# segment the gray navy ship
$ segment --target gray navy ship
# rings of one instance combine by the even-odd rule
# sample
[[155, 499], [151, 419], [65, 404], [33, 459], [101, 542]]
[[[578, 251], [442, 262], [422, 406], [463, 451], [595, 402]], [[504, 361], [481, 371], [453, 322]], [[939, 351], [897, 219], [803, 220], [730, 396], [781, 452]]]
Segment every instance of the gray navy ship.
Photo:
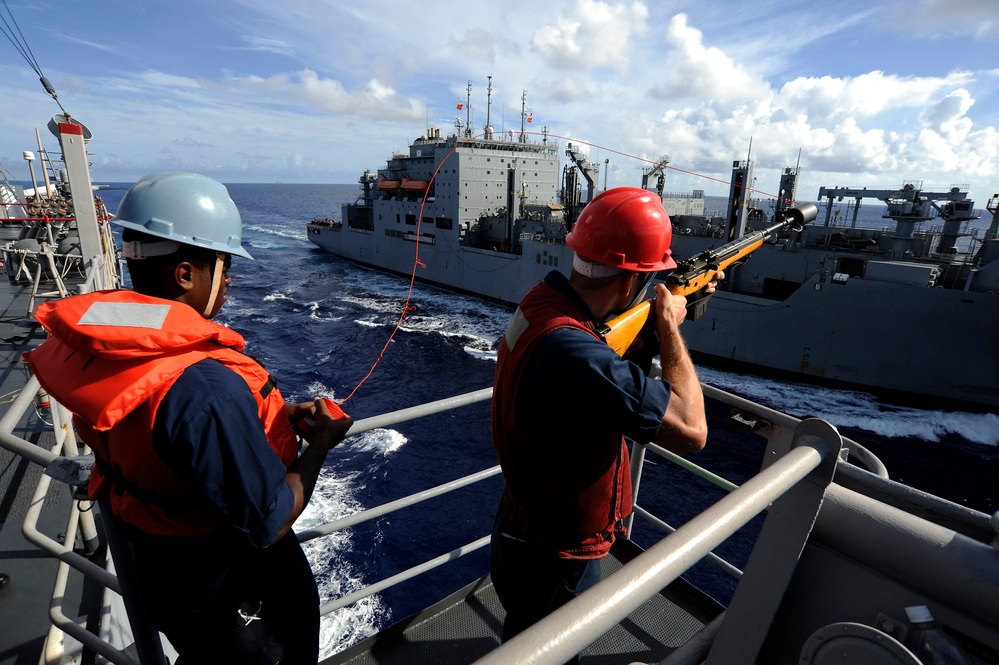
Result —
[[[959, 249], [970, 222], [981, 217], [963, 187], [933, 193], [912, 181], [894, 189], [822, 188], [818, 196], [825, 220], [774, 238], [728, 275], [703, 317], [685, 325], [685, 337], [698, 362], [862, 389], [910, 401], [990, 408], [999, 406], [999, 359], [991, 340], [999, 324], [999, 241], [999, 196], [988, 201], [993, 220], [986, 232]], [[435, 128], [410, 143], [409, 152], [395, 154], [377, 171], [365, 171], [360, 180], [361, 197], [343, 206], [341, 219], [308, 223], [308, 240], [330, 253], [358, 263], [513, 306], [552, 268], [568, 273], [573, 253], [563, 242], [577, 214], [596, 193], [600, 169], [569, 142], [563, 167], [558, 145], [543, 131], [540, 140], [530, 140], [523, 127], [527, 114], [522, 110], [521, 131], [496, 135], [488, 124], [481, 136], [472, 136], [469, 123], [456, 122], [457, 131], [445, 137]], [[673, 255], [682, 260], [764, 227], [796, 201], [798, 167], [785, 169], [770, 213], [751, 205], [752, 161], [734, 161], [726, 215], [705, 216], [703, 190], [674, 195], [663, 191], [668, 156], [643, 171], [642, 187], [658, 192], [674, 223]], [[884, 201], [891, 228], [867, 229], [831, 221], [833, 201], [855, 199], [875, 198]]]

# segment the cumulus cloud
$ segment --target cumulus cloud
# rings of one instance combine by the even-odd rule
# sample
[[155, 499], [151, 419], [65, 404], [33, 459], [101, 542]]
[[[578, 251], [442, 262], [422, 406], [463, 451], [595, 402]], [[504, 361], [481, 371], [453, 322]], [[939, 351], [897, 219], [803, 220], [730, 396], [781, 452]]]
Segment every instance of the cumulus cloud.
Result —
[[[777, 186], [766, 170], [794, 164], [801, 149], [802, 182], [886, 186], [905, 180], [973, 182], [973, 189], [992, 191], [999, 180], [999, 138], [995, 129], [999, 67], [983, 54], [999, 20], [994, 0], [894, 0], [890, 3], [841, 0], [821, 6], [804, 3], [665, 3], [630, 0], [557, 0], [532, 6], [533, 22], [522, 20], [517, 5], [471, 0], [458, 12], [440, 0], [402, 6], [383, 0], [363, 5], [323, 2], [309, 4], [240, 0], [240, 12], [227, 12], [211, 43], [178, 31], [167, 52], [144, 17], [119, 11], [114, 36], [87, 33], [88, 44], [55, 39], [49, 55], [60, 68], [47, 72], [68, 107], [95, 131], [94, 152], [128, 155], [135, 170], [144, 171], [168, 158], [189, 169], [203, 165], [179, 159], [211, 159], [235, 168], [259, 167], [259, 182], [294, 177], [283, 174], [324, 167], [326, 179], [352, 183], [360, 169], [374, 167], [409, 137], [420, 135], [432, 113], [450, 120], [455, 96], [464, 100], [464, 81], [473, 80], [473, 124], [484, 121], [486, 74], [493, 74], [492, 122], [499, 129], [519, 124], [520, 94], [526, 88], [537, 132], [547, 125], [552, 137], [576, 136], [595, 145], [594, 161], [611, 157], [611, 184], [635, 184], [640, 164], [624, 154], [653, 160], [668, 152], [672, 167], [709, 175], [723, 183], [733, 159], [744, 159], [751, 139], [759, 182]], [[33, 130], [26, 119], [37, 113], [38, 81], [0, 63], [12, 90], [6, 93], [9, 134]], [[309, 160], [308, 151], [337, 157], [322, 167]], [[110, 59], [97, 43], [114, 44], [125, 56]], [[19, 156], [21, 143], [0, 152]], [[253, 143], [255, 157], [239, 153]], [[221, 16], [210, 7], [205, 21]]]
[[853, 77], [800, 77], [783, 84], [774, 103], [777, 108], [806, 113], [813, 123], [838, 120], [847, 117], [868, 118], [890, 110], [916, 108], [935, 103], [942, 91], [950, 90], [971, 80], [971, 74], [958, 72], [945, 77], [906, 77], [887, 75], [879, 70]]
[[969, 113], [975, 102], [967, 87], [975, 83], [978, 75], [960, 70], [943, 76], [904, 76], [876, 70], [852, 76], [802, 76], [775, 83], [743, 68], [721, 49], [706, 44], [703, 33], [689, 24], [686, 15], [678, 14], [670, 19], [664, 41], [666, 48], [660, 83], [648, 90], [649, 96], [666, 107], [655, 117], [637, 118], [632, 104], [620, 117], [626, 119], [628, 148], [649, 158], [668, 150], [674, 166], [703, 174], [746, 154], [751, 140], [756, 168], [777, 169], [793, 164], [799, 151], [806, 176], [817, 180], [848, 177], [861, 184], [872, 179], [898, 180], [923, 177], [928, 172], [956, 173], [969, 172], [965, 177], [996, 177], [996, 132], [991, 126], [976, 131]]
[[974, 105], [975, 101], [966, 89], [958, 89], [946, 96], [923, 114], [922, 119], [928, 129], [952, 134], [965, 135], [970, 127], [970, 120], [965, 116], [969, 109]]
[[313, 157], [299, 153], [293, 153], [287, 157], [287, 165], [290, 170], [298, 172], [313, 172], [318, 168], [319, 164], [317, 160]]
[[237, 80], [233, 82], [258, 94], [262, 93], [273, 103], [287, 103], [292, 99], [309, 107], [340, 115], [354, 116], [377, 120], [410, 121], [418, 120], [426, 115], [424, 106], [413, 99], [399, 94], [395, 89], [374, 78], [350, 91], [338, 80], [320, 77], [315, 71], [305, 69], [292, 74], [280, 74], [269, 78], [251, 77]]
[[686, 14], [678, 14], [670, 20], [665, 37], [669, 53], [659, 69], [663, 80], [649, 91], [652, 97], [669, 102], [688, 100], [712, 100], [716, 102], [734, 102], [740, 104], [765, 104], [770, 94], [768, 85], [760, 77], [753, 75], [718, 48], [705, 46], [702, 32], [690, 26]]
[[575, 4], [560, 15], [555, 23], [543, 27], [535, 33], [532, 43], [533, 49], [549, 65], [568, 70], [587, 70], [605, 67], [623, 71], [628, 69], [631, 53], [630, 45], [633, 38], [647, 31], [648, 8], [638, 1], [628, 4], [614, 4], [591, 0], [576, 0]]
[[450, 43], [454, 50], [470, 61], [476, 61], [490, 64], [496, 62], [501, 45], [505, 48], [513, 46], [489, 30], [483, 27], [475, 27], [468, 29], [462, 30], [452, 35]]

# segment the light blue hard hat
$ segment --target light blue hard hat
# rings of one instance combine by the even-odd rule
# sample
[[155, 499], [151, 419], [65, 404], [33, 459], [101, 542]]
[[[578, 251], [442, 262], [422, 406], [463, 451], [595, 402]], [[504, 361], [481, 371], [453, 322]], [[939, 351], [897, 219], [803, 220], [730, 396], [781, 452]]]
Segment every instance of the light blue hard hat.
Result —
[[120, 226], [165, 239], [249, 258], [253, 258], [241, 245], [241, 216], [224, 185], [216, 180], [198, 174], [182, 172], [160, 172], [144, 176], [126, 192], [120, 203], [114, 222]]

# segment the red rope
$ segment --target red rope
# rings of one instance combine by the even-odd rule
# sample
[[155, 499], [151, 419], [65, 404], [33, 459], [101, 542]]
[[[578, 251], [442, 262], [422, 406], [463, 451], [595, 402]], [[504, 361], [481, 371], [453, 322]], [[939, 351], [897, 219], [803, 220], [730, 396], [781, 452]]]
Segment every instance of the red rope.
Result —
[[421, 203], [417, 222], [414, 261], [406, 297], [398, 319], [383, 347], [368, 372], [359, 382], [346, 398], [342, 400], [341, 404], [351, 399], [372, 374], [382, 359], [407, 315], [417, 310], [416, 306], [411, 304], [412, 293], [414, 288], [418, 268], [426, 268], [426, 264], [419, 260], [419, 252], [423, 214], [431, 188], [441, 168], [463, 143], [461, 142], [456, 145], [440, 162], [433, 174], [424, 193]]

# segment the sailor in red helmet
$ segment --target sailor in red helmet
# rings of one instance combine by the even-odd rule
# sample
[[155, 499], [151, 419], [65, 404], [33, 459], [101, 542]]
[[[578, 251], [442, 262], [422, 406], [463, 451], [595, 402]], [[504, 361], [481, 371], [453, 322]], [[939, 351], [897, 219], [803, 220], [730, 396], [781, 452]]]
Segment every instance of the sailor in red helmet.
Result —
[[655, 328], [663, 378], [651, 379], [640, 366], [614, 352], [596, 332], [598, 325], [641, 301], [654, 274], [677, 266], [671, 256], [671, 223], [658, 195], [640, 188], [622, 187], [602, 192], [583, 210], [566, 240], [575, 254], [570, 278], [555, 270], [525, 296], [512, 319], [499, 348], [492, 406], [492, 434], [507, 486], [494, 524], [491, 548], [491, 576], [506, 613], [502, 639], [512, 637], [600, 580], [600, 562], [624, 527], [622, 521], [633, 509], [627, 437], [641, 443], [654, 442], [677, 453], [698, 451], [706, 444], [707, 429], [703, 396], [696, 372], [678, 328], [686, 314], [686, 298], [672, 295], [663, 285], [656, 285]]
[[[211, 321], [226, 301], [231, 255], [252, 258], [241, 245], [241, 217], [223, 184], [193, 173], [163, 172], [144, 177], [123, 196], [115, 223], [124, 227], [122, 243], [134, 289], [95, 292], [43, 304], [35, 314], [51, 335], [28, 359], [45, 390], [73, 412], [76, 431], [95, 454], [96, 464], [88, 488], [90, 497], [111, 509], [101, 517], [118, 524], [134, 557], [136, 588], [122, 587], [130, 607], [146, 612], [155, 628], [165, 634], [180, 656], [178, 663], [254, 663], [315, 664], [319, 647], [319, 598], [311, 568], [291, 527], [308, 503], [327, 452], [343, 439], [352, 422], [349, 418], [334, 420], [322, 399], [288, 406], [265, 368], [243, 353], [244, 339], [235, 331]], [[307, 435], [309, 445], [302, 453], [291, 423], [309, 415], [316, 423]]]

